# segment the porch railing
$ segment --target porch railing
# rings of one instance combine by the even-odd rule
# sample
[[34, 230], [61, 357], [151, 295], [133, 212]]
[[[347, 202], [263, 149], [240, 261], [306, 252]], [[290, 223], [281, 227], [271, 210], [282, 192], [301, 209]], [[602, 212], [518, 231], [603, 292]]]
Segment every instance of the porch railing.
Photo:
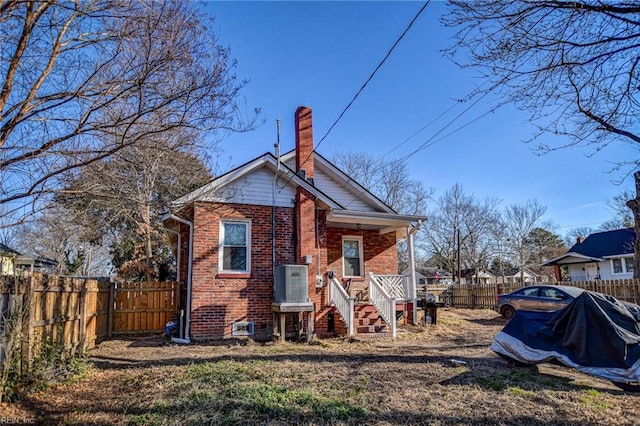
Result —
[[369, 298], [378, 311], [380, 315], [389, 325], [391, 329], [393, 338], [396, 338], [397, 333], [396, 320], [396, 298], [391, 296], [381, 283], [377, 282], [377, 277], [370, 273], [369, 276]]
[[414, 295], [412, 289], [410, 277], [406, 275], [376, 275], [370, 274], [370, 277], [374, 279], [379, 285], [383, 287], [390, 296], [396, 299], [400, 299], [404, 301], [410, 301], [414, 299]]
[[334, 305], [342, 317], [348, 332], [349, 337], [354, 335], [354, 324], [355, 320], [354, 307], [354, 301], [345, 290], [340, 282], [334, 277], [329, 283], [329, 302]]

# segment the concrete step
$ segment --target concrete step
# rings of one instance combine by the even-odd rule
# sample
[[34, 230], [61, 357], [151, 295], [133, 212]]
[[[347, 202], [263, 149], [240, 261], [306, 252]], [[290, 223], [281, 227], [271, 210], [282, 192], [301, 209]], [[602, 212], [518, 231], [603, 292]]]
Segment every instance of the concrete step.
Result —
[[385, 333], [388, 331], [388, 327], [385, 325], [372, 325], [370, 326], [360, 326], [356, 327], [356, 332], [358, 335], [363, 334], [368, 334]]
[[372, 339], [392, 339], [393, 337], [391, 332], [380, 332], [376, 333], [359, 333], [355, 336], [359, 339], [367, 340]]

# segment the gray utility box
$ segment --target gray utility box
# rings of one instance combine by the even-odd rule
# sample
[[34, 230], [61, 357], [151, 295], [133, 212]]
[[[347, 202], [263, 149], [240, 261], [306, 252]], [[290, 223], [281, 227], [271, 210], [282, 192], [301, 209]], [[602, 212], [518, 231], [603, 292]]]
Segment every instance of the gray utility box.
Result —
[[280, 265], [275, 267], [274, 286], [274, 301], [277, 303], [305, 303], [309, 302], [308, 291], [308, 267], [305, 265]]

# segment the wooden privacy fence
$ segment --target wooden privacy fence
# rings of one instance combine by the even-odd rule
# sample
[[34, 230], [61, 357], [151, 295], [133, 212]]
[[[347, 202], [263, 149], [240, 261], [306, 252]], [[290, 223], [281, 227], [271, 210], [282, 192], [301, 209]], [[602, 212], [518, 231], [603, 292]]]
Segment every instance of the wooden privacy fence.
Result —
[[89, 279], [51, 276], [36, 273], [29, 276], [0, 276], [0, 367], [9, 351], [18, 350], [21, 354], [22, 364], [28, 366], [44, 341], [54, 344], [68, 355], [79, 353], [114, 335], [164, 332], [165, 324], [179, 311], [180, 297], [180, 284], [173, 282], [133, 282], [117, 283]]
[[611, 280], [579, 281], [548, 283], [510, 283], [504, 284], [488, 283], [466, 284], [454, 284], [449, 291], [441, 296], [444, 302], [454, 307], [467, 308], [484, 308], [491, 309], [494, 307], [497, 295], [514, 291], [527, 285], [562, 285], [571, 286], [607, 294], [615, 297], [619, 299], [635, 303], [640, 302], [640, 280], [634, 279], [628, 279], [626, 280]]
[[170, 321], [179, 312], [180, 296], [180, 284], [176, 282], [123, 282], [114, 284], [113, 291], [114, 308], [113, 313], [113, 325], [111, 333], [115, 335], [128, 335], [154, 333], [164, 331], [166, 323]]
[[108, 327], [110, 283], [87, 279], [48, 276], [39, 274], [33, 274], [29, 276], [0, 276], [0, 366], [10, 351], [19, 351], [22, 371], [39, 352], [44, 342], [57, 347], [67, 356], [71, 356], [93, 346], [107, 337]]

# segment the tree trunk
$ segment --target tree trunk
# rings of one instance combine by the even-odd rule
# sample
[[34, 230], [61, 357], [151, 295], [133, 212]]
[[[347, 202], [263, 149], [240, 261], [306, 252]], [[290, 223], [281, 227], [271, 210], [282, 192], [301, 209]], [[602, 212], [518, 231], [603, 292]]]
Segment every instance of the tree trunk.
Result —
[[145, 270], [147, 282], [151, 282], [153, 279], [153, 256], [152, 233], [153, 231], [151, 223], [150, 212], [150, 205], [145, 205], [143, 209], [143, 213], [142, 217], [143, 221], [143, 235], [144, 241], [145, 263], [146, 265]]
[[636, 189], [636, 198], [627, 201], [626, 205], [631, 209], [634, 219], [634, 229], [636, 234], [636, 238], [634, 246], [634, 255], [633, 259], [634, 269], [634, 278], [640, 278], [640, 238], [637, 237], [640, 235], [640, 172], [638, 171], [634, 173], [634, 177]]

